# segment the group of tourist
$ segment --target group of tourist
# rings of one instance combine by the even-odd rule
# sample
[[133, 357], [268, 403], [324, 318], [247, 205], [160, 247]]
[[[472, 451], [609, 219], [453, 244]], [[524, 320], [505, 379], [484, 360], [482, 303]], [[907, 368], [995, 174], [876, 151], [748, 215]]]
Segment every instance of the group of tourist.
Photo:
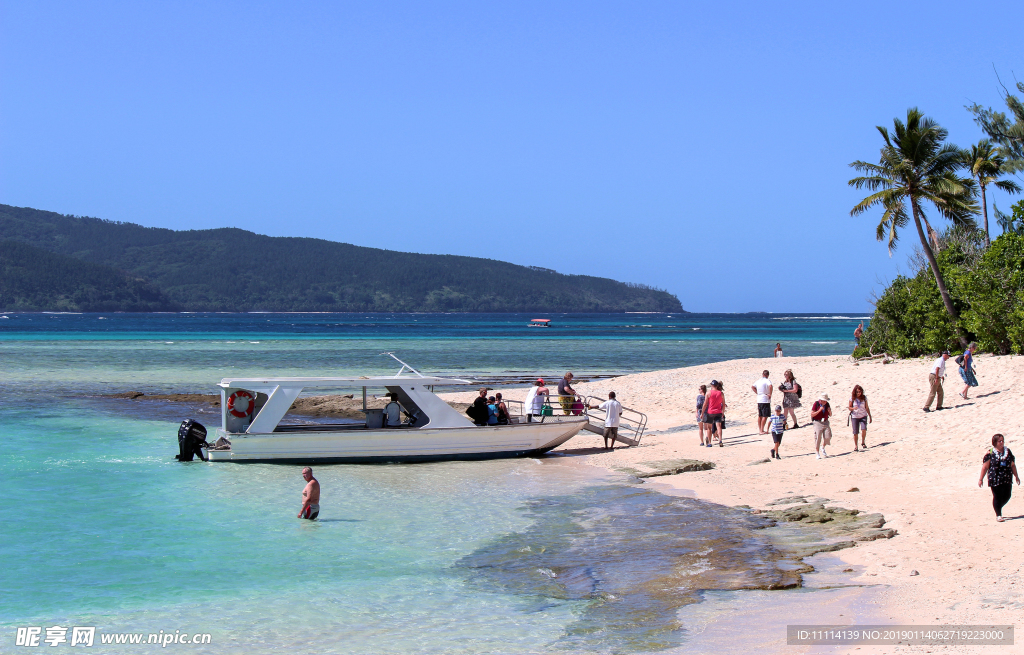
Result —
[[467, 415], [473, 420], [475, 425], [481, 426], [492, 425], [506, 425], [510, 423], [510, 416], [506, 405], [500, 392], [488, 396], [489, 389], [485, 387], [479, 390], [478, 396], [466, 411]]
[[[795, 410], [803, 405], [801, 401], [803, 391], [791, 369], [784, 371], [784, 381], [777, 389], [783, 393], [782, 403], [774, 405], [774, 412], [771, 403], [775, 389], [768, 370], [764, 370], [751, 387], [757, 398], [757, 418], [759, 434], [772, 436], [773, 445], [769, 455], [775, 459], [781, 459], [780, 451], [784, 430], [800, 428]], [[711, 447], [714, 439], [722, 447], [722, 431], [725, 426], [724, 412], [726, 407], [723, 383], [712, 379], [710, 392], [706, 385], [700, 385], [696, 408], [696, 416], [701, 446]], [[849, 416], [853, 434], [854, 452], [866, 451], [867, 425], [873, 420], [867, 398], [861, 385], [854, 385], [848, 405]], [[815, 441], [815, 451], [817, 459], [828, 458], [827, 447], [831, 445], [832, 433], [830, 421], [832, 410], [829, 395], [823, 392], [811, 407], [811, 420]], [[791, 417], [793, 426], [788, 425]]]
[[[608, 400], [597, 405], [585, 406], [576, 390], [571, 386], [575, 375], [571, 372], [566, 372], [557, 384], [557, 398], [564, 415], [581, 415], [585, 409], [599, 409], [605, 411], [605, 423], [603, 435], [605, 449], [610, 450], [614, 448], [614, 443], [618, 436], [622, 407], [616, 398], [615, 392], [609, 392]], [[477, 399], [467, 412], [477, 425], [496, 425], [509, 423], [509, 413], [500, 393], [487, 397], [487, 388], [482, 388]], [[550, 403], [551, 394], [543, 378], [538, 378], [528, 391], [523, 407], [528, 421], [534, 418], [553, 415], [554, 411]]]

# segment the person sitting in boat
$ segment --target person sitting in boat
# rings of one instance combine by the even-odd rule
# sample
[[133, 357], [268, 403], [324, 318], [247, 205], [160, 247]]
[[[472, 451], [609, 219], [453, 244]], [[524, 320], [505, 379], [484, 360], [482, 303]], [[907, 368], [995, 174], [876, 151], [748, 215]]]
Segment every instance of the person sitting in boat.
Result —
[[385, 421], [385, 427], [400, 427], [402, 424], [402, 408], [398, 401], [398, 394], [393, 392], [389, 394], [391, 400], [384, 409]]
[[482, 426], [487, 425], [489, 412], [488, 403], [486, 396], [482, 395], [477, 397], [467, 410], [466, 413], [473, 421], [475, 425]]
[[487, 425], [496, 425], [499, 423], [498, 418], [498, 411], [497, 402], [495, 396], [490, 396], [488, 399], [488, 416]]
[[497, 412], [497, 424], [506, 425], [510, 423], [510, 418], [507, 407], [503, 400], [502, 394], [500, 392], [495, 394], [495, 404]]

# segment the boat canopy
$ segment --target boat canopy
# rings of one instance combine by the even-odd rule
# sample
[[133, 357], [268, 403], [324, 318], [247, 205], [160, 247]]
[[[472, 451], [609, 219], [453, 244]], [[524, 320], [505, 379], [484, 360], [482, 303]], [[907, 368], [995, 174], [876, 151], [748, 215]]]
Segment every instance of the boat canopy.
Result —
[[225, 389], [230, 388], [258, 389], [265, 388], [277, 388], [333, 387], [344, 386], [374, 387], [414, 383], [434, 385], [466, 385], [474, 383], [468, 380], [430, 376], [397, 376], [390, 376], [308, 377], [275, 377], [253, 378], [223, 378], [218, 386]]
[[552, 319], [532, 319], [531, 322], [536, 323], [550, 323]]

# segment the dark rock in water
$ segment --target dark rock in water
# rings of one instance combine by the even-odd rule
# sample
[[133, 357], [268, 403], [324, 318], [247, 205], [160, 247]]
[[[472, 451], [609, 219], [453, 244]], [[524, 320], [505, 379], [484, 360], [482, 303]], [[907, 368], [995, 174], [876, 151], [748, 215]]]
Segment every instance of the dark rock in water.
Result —
[[775, 523], [747, 512], [688, 498], [671, 497], [641, 488], [615, 485], [595, 487], [551, 502], [531, 503], [524, 509], [531, 523], [525, 530], [496, 539], [459, 561], [456, 566], [468, 573], [467, 584], [518, 595], [531, 602], [546, 598], [567, 601], [589, 601], [576, 608], [576, 617], [553, 647], [571, 652], [632, 653], [658, 651], [678, 645], [681, 635], [677, 609], [700, 600], [704, 590], [783, 589], [800, 586], [800, 574], [807, 569], [776, 548], [765, 528]]
[[[588, 601], [576, 607], [576, 619], [552, 646], [570, 652], [633, 653], [657, 651], [680, 645], [682, 635], [676, 612], [683, 606], [700, 601], [704, 591], [756, 589], [769, 590], [794, 588], [802, 585], [802, 574], [814, 570], [801, 559], [814, 554], [853, 547], [857, 542], [894, 536], [880, 514], [862, 514], [857, 510], [824, 506], [824, 500], [780, 509], [754, 510], [725, 507], [695, 499], [668, 496], [636, 487], [612, 485], [589, 488], [571, 496], [534, 500], [523, 508], [530, 522], [525, 530], [495, 539], [459, 561], [455, 567], [467, 573], [467, 584], [521, 596], [525, 601], [549, 606], [554, 601]], [[691, 464], [714, 465], [696, 460], [671, 460], [638, 464], [673, 472]]]
[[115, 398], [136, 399], [146, 395], [142, 392], [132, 391], [130, 392], [125, 392], [111, 395], [111, 397]]

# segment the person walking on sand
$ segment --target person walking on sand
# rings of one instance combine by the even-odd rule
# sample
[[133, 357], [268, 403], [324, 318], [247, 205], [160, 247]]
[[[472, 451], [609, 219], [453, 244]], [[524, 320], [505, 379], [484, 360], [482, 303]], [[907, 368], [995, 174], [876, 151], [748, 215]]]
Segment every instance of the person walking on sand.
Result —
[[774, 414], [770, 417], [771, 429], [771, 434], [773, 441], [773, 447], [771, 451], [771, 457], [777, 459], [781, 459], [779, 452], [785, 424], [785, 417], [783, 414], [783, 409], [781, 405], [776, 405]]
[[783, 393], [783, 404], [785, 418], [792, 416], [793, 424], [793, 429], [799, 428], [795, 412], [795, 408], [803, 406], [800, 400], [802, 393], [800, 385], [796, 382], [795, 377], [791, 369], [787, 369], [784, 373], [784, 382], [780, 385], [780, 389]]
[[621, 405], [616, 399], [616, 393], [613, 391], [608, 393], [608, 400], [596, 406], [590, 406], [590, 409], [601, 409], [606, 412], [605, 425], [603, 434], [604, 448], [608, 450], [614, 450], [614, 443], [617, 438], [617, 433], [620, 422], [620, 417], [622, 409]]
[[863, 322], [860, 322], [858, 326], [854, 332], [854, 336], [856, 345], [860, 346], [860, 340], [863, 335]]
[[783, 356], [783, 350], [781, 344], [782, 343], [777, 343], [773, 353], [774, 358], [779, 358]]
[[773, 386], [769, 378], [769, 370], [764, 370], [761, 377], [750, 387], [757, 395], [758, 424], [759, 434], [768, 434], [766, 427], [768, 420], [771, 415], [771, 398], [773, 391]]
[[[704, 403], [707, 389], [706, 385], [699, 385], [699, 393], [696, 400], [696, 419], [699, 432], [701, 446], [705, 446], [705, 430], [706, 426], [705, 421], [705, 417], [703, 411]], [[708, 431], [708, 443], [711, 442], [710, 431]]]
[[1013, 454], [1005, 445], [1004, 435], [996, 433], [992, 438], [992, 448], [985, 454], [978, 486], [982, 486], [987, 472], [989, 485], [993, 498], [993, 507], [999, 522], [1003, 522], [1002, 509], [1010, 499], [1012, 491], [1012, 481], [1011, 476], [1016, 479], [1018, 487], [1021, 483], [1017, 471]]
[[712, 437], [717, 434], [719, 447], [723, 447], [722, 438], [722, 432], [724, 421], [724, 412], [726, 405], [725, 398], [721, 383], [715, 380], [711, 380], [711, 390], [708, 391], [703, 406], [703, 413], [705, 417], [706, 426], [709, 432], [706, 447], [712, 447]]
[[302, 493], [302, 506], [297, 518], [312, 520], [316, 519], [319, 513], [320, 487], [319, 483], [313, 476], [312, 470], [309, 466], [302, 469], [302, 477], [307, 483]]
[[866, 441], [867, 424], [873, 421], [867, 399], [863, 391], [862, 385], [855, 385], [852, 392], [849, 407], [851, 424], [853, 429], [854, 446], [854, 452], [858, 452], [858, 431], [860, 434], [860, 449], [867, 450]]
[[971, 387], [977, 387], [978, 383], [973, 365], [973, 357], [974, 353], [977, 349], [977, 344], [972, 341], [961, 357], [956, 360], [959, 365], [959, 373], [965, 384], [964, 390], [960, 394], [963, 399], [968, 399], [968, 393]]
[[943, 390], [943, 383], [945, 376], [945, 363], [950, 356], [948, 351], [943, 351], [939, 357], [931, 364], [930, 372], [928, 377], [930, 389], [923, 411], [929, 412], [933, 398], [936, 398], [936, 411], [944, 409], [943, 404], [944, 393]]
[[557, 387], [559, 402], [566, 416], [571, 415], [572, 407], [577, 392], [570, 386], [574, 376], [572, 372], [566, 372], [562, 379], [559, 380]]
[[814, 427], [815, 447], [817, 459], [827, 458], [826, 446], [831, 444], [832, 433], [829, 420], [832, 414], [831, 408], [829, 404], [829, 396], [823, 393], [819, 398], [812, 406], [811, 414], [813, 429]]

